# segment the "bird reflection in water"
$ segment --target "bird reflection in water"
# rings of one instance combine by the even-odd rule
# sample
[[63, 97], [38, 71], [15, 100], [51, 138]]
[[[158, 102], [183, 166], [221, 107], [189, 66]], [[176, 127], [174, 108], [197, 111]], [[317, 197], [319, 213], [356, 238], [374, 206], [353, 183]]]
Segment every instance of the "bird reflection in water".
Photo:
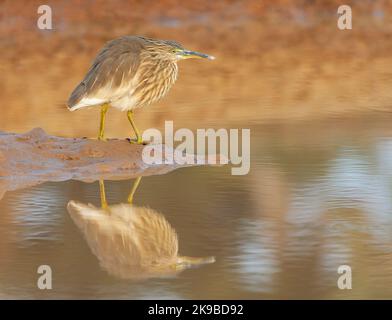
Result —
[[115, 205], [107, 205], [104, 182], [100, 180], [101, 209], [89, 204], [70, 201], [67, 207], [69, 213], [74, 222], [83, 233], [90, 248], [99, 261], [101, 266], [110, 274], [117, 277], [128, 279], [141, 279], [155, 277], [173, 276], [186, 269], [204, 264], [216, 262], [214, 257], [190, 257], [178, 255], [178, 237], [176, 232], [162, 214], [150, 208], [133, 206], [133, 198], [141, 179], [139, 176], [134, 183], [128, 198], [128, 202]]

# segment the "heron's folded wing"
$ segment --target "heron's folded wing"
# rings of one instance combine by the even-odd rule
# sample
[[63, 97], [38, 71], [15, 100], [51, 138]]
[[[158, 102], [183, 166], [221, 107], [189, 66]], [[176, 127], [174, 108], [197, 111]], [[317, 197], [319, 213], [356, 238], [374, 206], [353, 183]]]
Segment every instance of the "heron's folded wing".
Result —
[[143, 45], [137, 38], [129, 37], [123, 37], [109, 42], [98, 54], [82, 82], [74, 89], [68, 101], [68, 106], [72, 111], [83, 107], [101, 104], [120, 97], [129, 90], [140, 63], [140, 55]]

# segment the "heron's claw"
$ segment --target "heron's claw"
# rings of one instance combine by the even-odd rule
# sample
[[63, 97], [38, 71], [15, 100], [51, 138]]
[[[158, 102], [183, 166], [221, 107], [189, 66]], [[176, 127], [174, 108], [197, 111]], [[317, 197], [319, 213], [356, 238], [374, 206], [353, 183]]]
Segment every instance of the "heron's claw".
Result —
[[140, 139], [133, 139], [127, 138], [127, 139], [131, 144], [146, 145], [150, 142], [147, 141], [144, 141]]

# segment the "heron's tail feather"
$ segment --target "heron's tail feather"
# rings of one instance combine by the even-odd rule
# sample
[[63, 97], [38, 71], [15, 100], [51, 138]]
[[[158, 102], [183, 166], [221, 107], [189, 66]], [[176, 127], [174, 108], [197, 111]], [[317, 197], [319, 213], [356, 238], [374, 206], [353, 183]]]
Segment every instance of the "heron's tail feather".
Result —
[[84, 83], [82, 81], [73, 91], [70, 96], [67, 102], [67, 105], [70, 110], [73, 111], [77, 109], [78, 109], [78, 107], [79, 103], [86, 94], [86, 87]]
[[101, 105], [108, 101], [104, 99], [92, 96], [86, 91], [86, 87], [84, 81], [77, 86], [71, 94], [68, 100], [67, 105], [70, 111], [73, 111], [86, 107]]

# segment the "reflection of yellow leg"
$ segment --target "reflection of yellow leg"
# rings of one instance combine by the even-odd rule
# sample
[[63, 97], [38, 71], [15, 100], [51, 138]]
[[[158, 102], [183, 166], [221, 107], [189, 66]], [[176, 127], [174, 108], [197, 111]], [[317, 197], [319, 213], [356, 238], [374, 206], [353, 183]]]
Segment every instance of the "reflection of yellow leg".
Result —
[[135, 181], [134, 182], [132, 189], [128, 197], [128, 201], [131, 205], [133, 202], [133, 198], [136, 191], [140, 183], [142, 177], [137, 177]]
[[136, 127], [134, 122], [133, 119], [133, 112], [134, 111], [130, 110], [127, 112], [127, 116], [130, 123], [136, 135], [136, 142], [135, 140], [131, 140], [131, 143], [142, 144], [143, 144], [142, 137], [140, 133]]
[[101, 206], [103, 209], [107, 209], [108, 207], [107, 200], [106, 202], [106, 197], [104, 181], [102, 180], [99, 181], [100, 192]]
[[100, 129], [98, 139], [102, 141], [104, 141], [106, 140], [104, 136], [105, 126], [105, 122], [106, 114], [108, 110], [109, 106], [110, 105], [106, 103], [101, 106], [101, 112]]

